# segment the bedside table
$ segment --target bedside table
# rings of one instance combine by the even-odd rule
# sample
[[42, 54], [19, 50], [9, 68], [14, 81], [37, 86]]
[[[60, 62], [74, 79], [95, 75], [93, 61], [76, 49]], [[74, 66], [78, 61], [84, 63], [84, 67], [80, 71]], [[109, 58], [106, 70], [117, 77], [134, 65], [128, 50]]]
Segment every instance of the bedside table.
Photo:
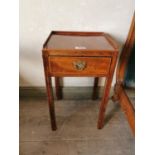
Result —
[[117, 60], [118, 52], [118, 46], [116, 42], [107, 34], [102, 32], [74, 32], [56, 31], [52, 31], [43, 46], [42, 54], [43, 58], [46, 86], [47, 91], [48, 101], [50, 116], [52, 130], [57, 130], [56, 122], [54, 105], [54, 101], [51, 82], [51, 77], [57, 77], [55, 78], [62, 77], [106, 77], [106, 79], [104, 91], [100, 105], [99, 112], [97, 127], [100, 129], [104, 126], [104, 117], [107, 104], [112, 81], [115, 68]]

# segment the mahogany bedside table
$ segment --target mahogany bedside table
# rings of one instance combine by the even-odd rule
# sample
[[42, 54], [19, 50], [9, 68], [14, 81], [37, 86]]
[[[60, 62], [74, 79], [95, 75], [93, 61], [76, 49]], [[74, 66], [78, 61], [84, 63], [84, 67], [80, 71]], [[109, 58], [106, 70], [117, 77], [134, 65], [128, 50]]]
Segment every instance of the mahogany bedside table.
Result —
[[108, 99], [114, 72], [117, 60], [118, 52], [118, 48], [117, 44], [109, 35], [102, 32], [72, 32], [56, 31], [52, 31], [43, 46], [42, 54], [43, 58], [45, 77], [47, 93], [52, 130], [56, 130], [57, 129], [55, 116], [54, 101], [51, 82], [51, 76], [56, 78], [61, 77], [106, 77], [105, 87], [102, 99], [100, 105], [97, 128], [100, 129], [104, 126], [104, 118], [107, 102], [108, 104]]

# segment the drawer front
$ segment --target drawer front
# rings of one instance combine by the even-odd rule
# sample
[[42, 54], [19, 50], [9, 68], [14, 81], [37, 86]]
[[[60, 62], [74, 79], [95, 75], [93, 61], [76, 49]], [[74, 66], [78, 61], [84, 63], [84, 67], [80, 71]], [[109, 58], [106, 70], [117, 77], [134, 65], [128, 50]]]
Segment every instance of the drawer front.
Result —
[[111, 62], [111, 58], [109, 57], [49, 57], [49, 66], [50, 74], [53, 76], [104, 76], [108, 75], [110, 67]]

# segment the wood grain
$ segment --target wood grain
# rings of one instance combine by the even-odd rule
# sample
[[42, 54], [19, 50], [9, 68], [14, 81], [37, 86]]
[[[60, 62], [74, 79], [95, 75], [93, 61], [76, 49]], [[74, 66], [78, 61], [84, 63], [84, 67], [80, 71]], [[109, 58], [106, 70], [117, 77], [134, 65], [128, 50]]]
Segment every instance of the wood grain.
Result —
[[[100, 76], [106, 76], [108, 75], [111, 62], [111, 58], [107, 57], [97, 57], [99, 58], [91, 57], [50, 57], [49, 60], [49, 64], [50, 72], [51, 76], [95, 76], [93, 75]], [[85, 69], [81, 70], [77, 70], [74, 66], [73, 64], [74, 62], [78, 62], [81, 61], [87, 63]]]

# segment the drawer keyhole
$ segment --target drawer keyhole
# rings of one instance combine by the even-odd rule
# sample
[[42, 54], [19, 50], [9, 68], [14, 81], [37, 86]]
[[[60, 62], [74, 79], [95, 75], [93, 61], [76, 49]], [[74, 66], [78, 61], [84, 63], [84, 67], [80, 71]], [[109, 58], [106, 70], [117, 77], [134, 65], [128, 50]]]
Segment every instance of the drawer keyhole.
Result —
[[86, 67], [86, 62], [84, 61], [76, 61], [72, 63], [74, 64], [73, 65], [75, 69], [81, 71], [85, 69]]

